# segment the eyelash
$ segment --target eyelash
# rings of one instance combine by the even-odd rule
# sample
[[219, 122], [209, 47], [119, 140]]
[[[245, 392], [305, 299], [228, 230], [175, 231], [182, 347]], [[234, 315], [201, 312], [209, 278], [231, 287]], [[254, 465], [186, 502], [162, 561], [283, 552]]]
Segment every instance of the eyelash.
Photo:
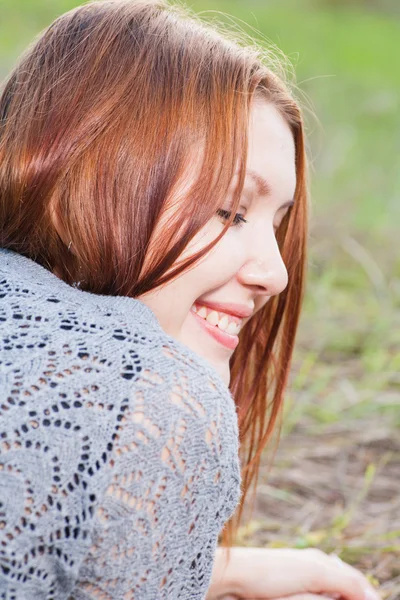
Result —
[[[233, 222], [233, 226], [239, 227], [248, 222], [243, 216], [242, 214], [238, 213], [236, 213]], [[227, 220], [229, 219], [231, 215], [231, 211], [229, 211], [222, 209], [217, 209], [217, 214], [224, 219]]]

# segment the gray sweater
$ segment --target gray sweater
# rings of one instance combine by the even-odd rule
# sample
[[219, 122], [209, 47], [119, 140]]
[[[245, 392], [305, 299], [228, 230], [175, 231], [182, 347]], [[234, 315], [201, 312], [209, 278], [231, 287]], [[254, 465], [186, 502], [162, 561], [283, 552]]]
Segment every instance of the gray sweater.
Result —
[[209, 363], [163, 331], [152, 310], [135, 298], [93, 295], [70, 286], [33, 261], [11, 251], [0, 251], [0, 600], [115, 600], [204, 599], [209, 585], [218, 536], [239, 502], [241, 485], [238, 451], [238, 426], [234, 401], [226, 385]]

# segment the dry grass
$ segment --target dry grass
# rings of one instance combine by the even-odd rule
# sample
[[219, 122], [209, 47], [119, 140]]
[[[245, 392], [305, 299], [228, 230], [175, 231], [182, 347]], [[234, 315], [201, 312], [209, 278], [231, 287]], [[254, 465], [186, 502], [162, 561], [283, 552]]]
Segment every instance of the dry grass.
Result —
[[[287, 546], [301, 548], [313, 546], [336, 554], [365, 573], [379, 589], [384, 600], [400, 600], [400, 454], [399, 347], [396, 342], [400, 323], [400, 311], [393, 306], [390, 321], [394, 337], [380, 334], [380, 346], [372, 352], [377, 326], [379, 332], [383, 325], [367, 319], [363, 326], [355, 316], [360, 304], [353, 298], [354, 317], [350, 308], [345, 320], [342, 312], [332, 314], [338, 330], [338, 340], [344, 342], [340, 347], [334, 337], [324, 337], [324, 317], [308, 312], [304, 315], [286, 410], [282, 437], [271, 471], [267, 472], [267, 454], [260, 476], [254, 513], [248, 525], [240, 530], [240, 544], [274, 547]], [[317, 294], [318, 279], [311, 282], [309, 294]], [[316, 344], [316, 322], [325, 342]], [[333, 285], [329, 293], [335, 306], [335, 296], [341, 292]], [[342, 334], [344, 318], [346, 335]]]
[[242, 543], [273, 547], [291, 546], [300, 548], [315, 546], [329, 553], [333, 552], [368, 575], [375, 584], [379, 584], [382, 597], [388, 600], [400, 600], [400, 501], [399, 492], [400, 470], [400, 439], [386, 425], [373, 430], [367, 420], [358, 422], [357, 428], [342, 423], [330, 425], [321, 433], [310, 434], [308, 428], [299, 424], [282, 442], [273, 469], [267, 479], [265, 472], [261, 474], [253, 520], [241, 531]]

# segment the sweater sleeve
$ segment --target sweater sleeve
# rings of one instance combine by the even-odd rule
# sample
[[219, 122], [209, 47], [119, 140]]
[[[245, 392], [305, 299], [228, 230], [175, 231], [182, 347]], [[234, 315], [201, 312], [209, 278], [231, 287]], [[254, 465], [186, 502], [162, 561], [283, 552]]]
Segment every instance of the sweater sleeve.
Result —
[[[202, 395], [195, 394], [188, 381], [188, 373], [175, 363], [175, 371], [169, 383], [160, 374], [169, 369], [147, 370], [136, 384], [133, 402], [127, 404], [113, 441], [110, 479], [102, 501], [96, 511], [91, 548], [79, 573], [79, 580], [72, 596], [76, 600], [100, 600], [107, 599], [140, 600], [168, 598], [194, 600], [204, 597], [209, 584], [218, 535], [237, 502], [238, 475], [231, 452], [233, 440], [226, 429], [226, 406], [216, 394], [216, 385], [211, 376], [202, 376]], [[165, 361], [176, 360], [170, 353], [172, 349], [164, 347]]]
[[209, 583], [218, 535], [236, 507], [240, 496], [240, 476], [236, 411], [231, 394], [210, 364], [164, 333], [149, 308], [130, 298], [99, 298], [72, 288], [27, 259], [7, 255], [0, 278], [0, 594], [2, 600], [105, 600], [204, 599]]

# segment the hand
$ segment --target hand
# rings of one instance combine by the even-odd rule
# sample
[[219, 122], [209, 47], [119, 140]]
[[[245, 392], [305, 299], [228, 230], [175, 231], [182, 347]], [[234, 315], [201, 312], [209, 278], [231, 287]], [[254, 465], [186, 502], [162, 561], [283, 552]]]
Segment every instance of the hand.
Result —
[[317, 594], [311, 594], [305, 593], [307, 594], [299, 594], [288, 596], [284, 598], [280, 598], [275, 600], [336, 600], [337, 596], [328, 596]]
[[342, 600], [379, 600], [379, 597], [369, 582], [360, 572], [333, 556], [329, 556], [319, 550], [313, 549], [300, 550], [233, 547], [230, 551], [230, 561], [226, 562], [226, 550], [218, 547], [207, 600], [221, 600], [225, 597], [230, 598], [252, 600], [311, 600], [316, 595], [319, 600], [338, 598]]
[[[317, 594], [310, 594], [307, 593], [303, 594], [297, 594], [279, 598], [273, 600], [337, 600], [336, 596], [328, 596]], [[241, 600], [237, 596], [227, 595], [218, 597], [218, 600]]]
[[[321, 594], [296, 594], [293, 596], [285, 596], [285, 598], [275, 598], [275, 600], [335, 600], [333, 596], [321, 596]], [[217, 600], [240, 600], [239, 596], [234, 596], [228, 595], [230, 596], [219, 596]]]

